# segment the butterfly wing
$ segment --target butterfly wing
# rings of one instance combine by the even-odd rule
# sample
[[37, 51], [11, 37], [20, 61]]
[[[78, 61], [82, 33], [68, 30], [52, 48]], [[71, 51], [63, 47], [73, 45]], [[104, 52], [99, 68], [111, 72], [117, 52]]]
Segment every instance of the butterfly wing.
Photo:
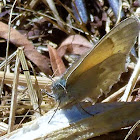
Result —
[[67, 93], [67, 95], [61, 97], [62, 104], [67, 104], [72, 103], [73, 105], [75, 101], [79, 101], [85, 98], [85, 97], [89, 97], [94, 101], [96, 101], [100, 95], [101, 97], [102, 93], [104, 93], [108, 92], [110, 87], [116, 82], [117, 82], [120, 75], [120, 74], [126, 70], [126, 60], [129, 53], [131, 49], [135, 42], [135, 40], [138, 34], [139, 28], [139, 23], [137, 19], [135, 18], [128, 18], [122, 22], [114, 28], [103, 38], [101, 40], [96, 46], [96, 47], [89, 52], [85, 57], [83, 57], [78, 61], [63, 75], [62, 80], [65, 81], [65, 86]]

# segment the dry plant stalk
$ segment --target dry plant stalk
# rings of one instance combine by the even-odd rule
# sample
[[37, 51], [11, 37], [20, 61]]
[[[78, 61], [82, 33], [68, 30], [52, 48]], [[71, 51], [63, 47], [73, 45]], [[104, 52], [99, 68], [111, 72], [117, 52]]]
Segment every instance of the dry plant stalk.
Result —
[[27, 84], [29, 91], [29, 93], [31, 101], [31, 105], [33, 105], [33, 109], [36, 111], [39, 111], [34, 114], [37, 116], [35, 117], [39, 117], [40, 115], [40, 113], [37, 113], [40, 112], [39, 107], [38, 101], [38, 97], [37, 93], [33, 87], [32, 82], [30, 76], [29, 70], [27, 64], [24, 53], [23, 52], [23, 47], [18, 49], [20, 50], [19, 51], [18, 56], [21, 62], [22, 67], [26, 78]]
[[32, 0], [29, 5], [33, 10], [36, 6], [38, 2], [39, 4], [39, 0]]
[[[11, 61], [16, 55], [16, 51], [10, 55], [7, 60], [7, 64], [9, 64]], [[5, 59], [0, 65], [0, 70], [4, 68], [6, 61]]]
[[63, 24], [63, 21], [60, 17], [55, 5], [53, 0], [42, 0], [45, 2], [46, 1], [49, 6], [49, 7], [51, 10], [54, 16], [55, 17], [58, 24], [61, 28], [64, 28], [62, 22]]
[[[39, 86], [39, 88], [49, 90], [50, 92], [50, 88], [52, 84], [52, 80], [48, 79], [50, 78], [37, 76], [36, 75]], [[14, 73], [6, 73], [5, 82], [5, 84], [12, 84], [13, 83]], [[26, 78], [24, 74], [19, 74], [19, 85], [23, 86], [27, 86]], [[31, 80], [33, 85], [35, 85], [35, 77], [34, 76], [30, 76]], [[3, 76], [3, 71], [0, 71], [0, 82]]]
[[12, 13], [17, 0], [14, 0], [14, 2], [11, 9], [10, 14], [8, 25], [8, 33], [6, 37], [7, 37], [7, 41], [6, 54], [6, 61], [4, 69], [4, 74], [1, 82], [0, 91], [0, 97], [2, 95], [4, 82], [5, 76], [7, 69], [8, 62], [7, 64], [8, 60], [7, 62], [8, 58], [9, 48], [10, 37], [11, 29], [11, 25]]
[[127, 140], [128, 138], [136, 128], [140, 123], [140, 120], [138, 120], [129, 131], [124, 140]]
[[117, 91], [115, 92], [111, 95], [102, 101], [102, 103], [108, 102], [112, 102], [118, 98], [118, 97], [122, 96], [126, 88], [126, 85], [124, 86]]
[[[9, 123], [8, 132], [9, 134], [12, 130], [13, 132], [13, 128], [15, 121], [15, 113], [17, 102], [17, 91], [19, 76], [19, 71], [20, 61], [18, 55], [17, 55], [16, 60], [15, 69], [13, 83], [12, 93], [11, 104], [10, 112]], [[17, 54], [19, 53], [17, 50]]]
[[8, 128], [8, 124], [4, 123], [5, 122], [0, 122], [0, 137], [5, 134], [7, 133]]

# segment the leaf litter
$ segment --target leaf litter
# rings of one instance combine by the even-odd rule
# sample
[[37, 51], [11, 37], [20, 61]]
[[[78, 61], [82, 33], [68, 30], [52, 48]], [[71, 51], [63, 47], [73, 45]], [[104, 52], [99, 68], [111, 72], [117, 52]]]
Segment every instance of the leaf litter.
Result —
[[[39, 87], [34, 90], [40, 90], [42, 98], [42, 102], [40, 106], [40, 115], [44, 114], [54, 107], [56, 107], [56, 103], [53, 98], [49, 96], [51, 92], [51, 87], [52, 81], [48, 77], [49, 75], [55, 77], [60, 76], [65, 72], [68, 67], [70, 62], [65, 59], [67, 55], [67, 57], [74, 60], [85, 54], [92, 48], [93, 44], [101, 38], [106, 32], [108, 30], [115, 26], [116, 22], [132, 15], [138, 10], [140, 5], [138, 0], [126, 1], [128, 0], [122, 2], [122, 7], [123, 15], [117, 11], [118, 13], [112, 10], [114, 8], [112, 2], [111, 5], [109, 1], [94, 1], [89, 0], [85, 2], [85, 9], [88, 14], [87, 21], [86, 23], [82, 22], [82, 16], [80, 21], [76, 14], [77, 10], [75, 11], [72, 10], [72, 6], [70, 1], [57, 0], [55, 1], [52, 0], [50, 1], [52, 5], [48, 5], [44, 0], [40, 2], [38, 0], [33, 3], [33, 1], [29, 2], [25, 0], [21, 2], [17, 2], [14, 8], [12, 15], [12, 20], [11, 25], [12, 25], [10, 37], [10, 49], [9, 56], [15, 51], [13, 46], [20, 47], [24, 46], [23, 50], [25, 55], [29, 70], [23, 69], [20, 65], [19, 72], [19, 81], [17, 87], [17, 99], [15, 115], [14, 122], [13, 130], [18, 128], [36, 118], [34, 115], [36, 111], [31, 104], [31, 99], [26, 81], [24, 74], [28, 71], [33, 82], [33, 86], [37, 87], [35, 83], [34, 73], [31, 67], [27, 62], [30, 61], [35, 71], [36, 78], [37, 78]], [[10, 113], [10, 107], [12, 94], [12, 89], [15, 67], [15, 58], [12, 58], [9, 63], [8, 69], [10, 72], [6, 73], [7, 75], [5, 79], [3, 92], [2, 93], [0, 103], [0, 135], [2, 136], [8, 132], [8, 125]], [[7, 1], [5, 6], [3, 2], [2, 4], [0, 16], [1, 19], [0, 24], [0, 36], [2, 39], [0, 40], [1, 44], [0, 50], [1, 58], [1, 62], [5, 59], [5, 55], [3, 55], [4, 50], [6, 50], [6, 41], [8, 38], [8, 23], [10, 12], [9, 12], [13, 4], [13, 1]], [[128, 72], [121, 75], [120, 81], [113, 86], [108, 96], [110, 95], [117, 94], [106, 101], [110, 102], [117, 102], [120, 98], [125, 90], [125, 86], [128, 82], [134, 68], [135, 67], [128, 67]], [[138, 80], [134, 89], [128, 99], [130, 102], [135, 101], [139, 101], [139, 80]], [[113, 135], [111, 132], [107, 134], [110, 138], [115, 135], [115, 138], [119, 133], [122, 137], [126, 137], [126, 132], [123, 133], [119, 128], [117, 132], [116, 130]], [[98, 100], [98, 104], [99, 103], [110, 97], [103, 96]], [[136, 130], [130, 137], [138, 137], [139, 131]], [[3, 69], [1, 69], [0, 74], [0, 80], [3, 76]], [[60, 21], [56, 17], [56, 10]], [[115, 15], [119, 13], [119, 20]], [[100, 139], [104, 139], [105, 138], [104, 134]], [[131, 63], [135, 65], [137, 63], [132, 61]], [[85, 107], [88, 104], [83, 103]], [[53, 10], [52, 6], [56, 7]], [[140, 15], [137, 12], [136, 15]], [[137, 59], [136, 55], [134, 59]], [[121, 89], [121, 94], [119, 94]], [[3, 41], [1, 40], [6, 39]], [[118, 7], [119, 10], [119, 4]], [[137, 48], [136, 51], [137, 54]]]

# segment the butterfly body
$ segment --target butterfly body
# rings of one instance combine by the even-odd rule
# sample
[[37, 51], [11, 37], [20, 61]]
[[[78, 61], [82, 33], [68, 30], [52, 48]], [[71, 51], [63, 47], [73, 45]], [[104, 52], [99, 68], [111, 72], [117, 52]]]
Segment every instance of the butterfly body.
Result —
[[93, 102], [97, 102], [96, 101], [103, 93], [107, 93], [110, 89], [113, 84], [117, 82], [120, 76], [120, 74], [126, 70], [126, 61], [129, 53], [131, 49], [135, 42], [135, 40], [138, 34], [139, 28], [139, 21], [135, 18], [129, 18], [124, 21], [114, 28], [104, 37], [101, 40], [96, 46], [96, 47], [89, 52], [84, 56], [83, 56], [68, 69], [62, 77], [53, 84], [53, 91], [56, 96], [57, 100], [61, 101], [60, 107], [64, 107], [68, 105], [72, 105], [86, 98], [86, 97], [91, 98]]

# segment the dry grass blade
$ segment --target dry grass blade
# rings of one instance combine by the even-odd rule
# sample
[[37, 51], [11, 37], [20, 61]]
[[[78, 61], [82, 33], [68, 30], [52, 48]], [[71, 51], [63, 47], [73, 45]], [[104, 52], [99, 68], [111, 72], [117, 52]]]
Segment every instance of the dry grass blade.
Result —
[[[37, 80], [39, 85], [39, 88], [43, 89], [50, 90], [50, 88], [52, 84], [52, 80], [49, 79], [49, 78], [37, 76]], [[5, 82], [5, 84], [12, 84], [13, 83], [14, 75], [13, 73], [6, 73]], [[19, 85], [26, 86], [27, 86], [26, 78], [25, 75], [21, 74], [19, 74]], [[33, 85], [35, 85], [35, 77], [34, 76], [30, 76], [30, 78], [32, 82]], [[0, 82], [2, 79], [3, 75], [3, 71], [0, 71]]]
[[8, 125], [6, 123], [0, 122], [0, 131], [7, 131], [8, 127]]
[[136, 127], [140, 124], [140, 120], [138, 120], [133, 126], [130, 130], [126, 136], [124, 140], [127, 140], [130, 135], [131, 135], [134, 130], [135, 128], [136, 130]]
[[[8, 65], [11, 61], [16, 55], [16, 51], [10, 55], [7, 60]], [[6, 61], [5, 59], [0, 65], [0, 70], [4, 68]]]
[[7, 41], [6, 54], [6, 61], [4, 69], [4, 73], [3, 78], [1, 82], [0, 93], [0, 97], [2, 95], [4, 82], [5, 76], [7, 69], [7, 64], [8, 66], [7, 61], [8, 63], [7, 59], [8, 61], [9, 46], [10, 38], [11, 28], [10, 30], [11, 26], [11, 22], [13, 9], [15, 5], [17, 0], [15, 0], [13, 4], [11, 9], [9, 21], [8, 26], [8, 35], [7, 33], [8, 37], [7, 35]]
[[122, 96], [124, 91], [125, 91], [126, 87], [126, 84], [125, 86], [121, 88], [117, 91], [102, 101], [102, 103], [109, 102], [114, 102], [112, 101], [117, 100], [118, 97]]
[[[12, 94], [11, 103], [10, 114], [9, 121], [9, 125], [8, 132], [11, 133], [9, 132], [13, 131], [13, 127], [15, 122], [15, 113], [17, 102], [17, 91], [18, 83], [19, 75], [19, 71], [20, 61], [18, 56], [17, 54], [15, 68], [15, 70], [13, 82]], [[18, 51], [17, 53], [18, 54]]]
[[[71, 10], [59, 0], [58, 1], [66, 10], [71, 16], [75, 21], [78, 27], [74, 27], [74, 26], [67, 24], [63, 24], [66, 25], [69, 27], [74, 29], [78, 31], [86, 34], [88, 39], [91, 40], [92, 40], [90, 36], [89, 37], [89, 33], [87, 29], [84, 24], [81, 24], [76, 18], [73, 14]], [[71, 32], [73, 33], [73, 29]]]
[[6, 123], [0, 122], [0, 136], [7, 133], [8, 127], [8, 125]]
[[[42, 1], [46, 1], [48, 4], [53, 13], [53, 14], [56, 19], [59, 26], [63, 28], [63, 23], [62, 25], [63, 22], [59, 15], [58, 11], [57, 10], [53, 0], [44, 0]], [[60, 21], [61, 21], [61, 22], [60, 23]]]
[[38, 82], [36, 75], [36, 74], [35, 70], [30, 61], [28, 61], [28, 65], [32, 68], [34, 74], [35, 82], [34, 88], [37, 94], [38, 99], [38, 103], [40, 107], [43, 97], [42, 99], [42, 94], [41, 94]]
[[39, 4], [39, 0], [32, 0], [29, 5], [33, 10], [36, 6], [38, 2]]
[[[32, 82], [30, 76], [29, 70], [27, 64], [24, 53], [23, 52], [23, 48], [19, 48], [19, 51], [18, 56], [20, 59], [24, 73], [26, 78], [27, 84], [29, 91], [30, 98], [31, 100], [31, 104], [32, 104], [35, 111], [39, 111], [40, 113], [39, 109], [38, 98], [37, 93], [33, 87]], [[36, 117], [39, 117], [41, 115], [39, 113], [35, 113]]]

